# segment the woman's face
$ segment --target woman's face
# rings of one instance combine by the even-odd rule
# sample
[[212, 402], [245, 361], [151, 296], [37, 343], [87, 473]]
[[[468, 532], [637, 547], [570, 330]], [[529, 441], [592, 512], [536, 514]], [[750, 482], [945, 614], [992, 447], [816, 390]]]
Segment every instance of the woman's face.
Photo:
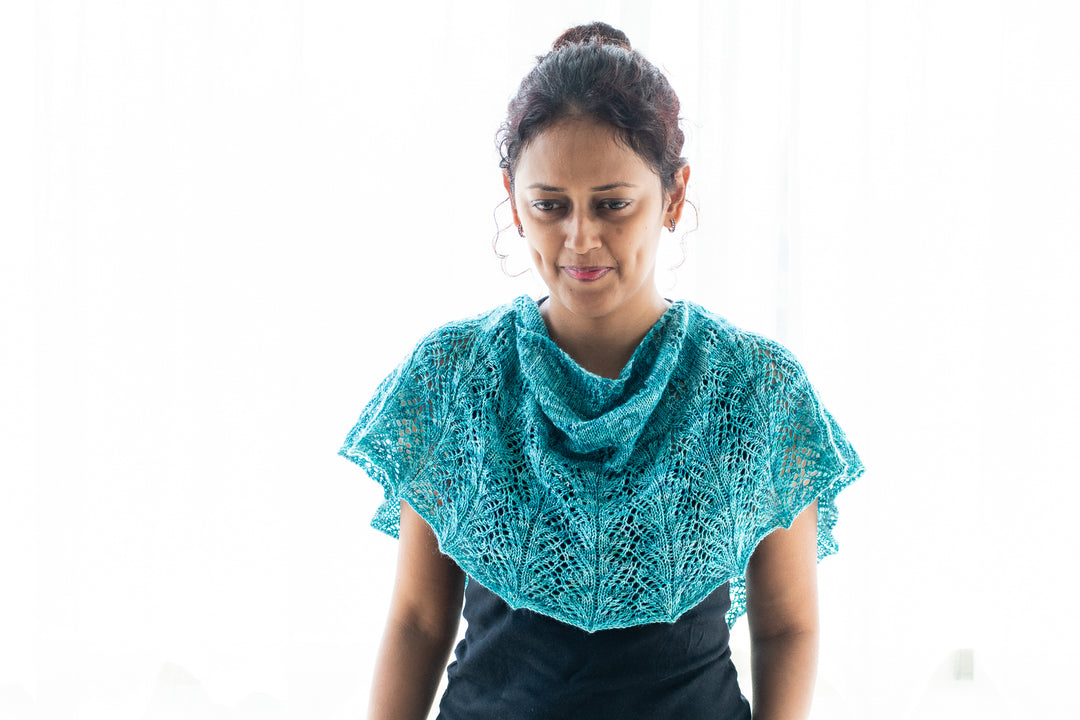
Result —
[[676, 188], [670, 193], [664, 191], [659, 177], [639, 155], [621, 143], [611, 127], [586, 118], [570, 118], [560, 121], [533, 139], [519, 157], [511, 200], [516, 222], [521, 224], [535, 264], [550, 292], [551, 314], [569, 313], [580, 318], [619, 320], [653, 312], [666, 305], [654, 284], [656, 253], [661, 231], [680, 215], [688, 169], [676, 173]]

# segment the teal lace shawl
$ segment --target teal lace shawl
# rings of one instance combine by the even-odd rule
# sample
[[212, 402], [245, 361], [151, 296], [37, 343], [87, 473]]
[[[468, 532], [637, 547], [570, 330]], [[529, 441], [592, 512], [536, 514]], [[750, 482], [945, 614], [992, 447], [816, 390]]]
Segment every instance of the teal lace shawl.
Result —
[[444, 554], [514, 608], [528, 608], [589, 631], [674, 620], [722, 584], [730, 582], [729, 626], [745, 611], [744, 573], [755, 546], [774, 529], [789, 526], [803, 508], [818, 500], [818, 558], [834, 553], [835, 498], [864, 468], [791, 354], [773, 341], [737, 329], [694, 303], [675, 301], [644, 339], [616, 380], [586, 372], [551, 341], [535, 301], [524, 296], [483, 316], [446, 325], [427, 336], [377, 390], [339, 451], [383, 486], [385, 499], [372, 520], [373, 527], [397, 537], [402, 499], [430, 524]]

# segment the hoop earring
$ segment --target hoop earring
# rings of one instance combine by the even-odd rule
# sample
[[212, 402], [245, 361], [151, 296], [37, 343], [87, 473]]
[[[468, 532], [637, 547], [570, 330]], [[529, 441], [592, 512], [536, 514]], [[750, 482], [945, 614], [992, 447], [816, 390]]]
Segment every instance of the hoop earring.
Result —
[[525, 233], [524, 233], [522, 224], [518, 223], [516, 226], [520, 237], [524, 238], [525, 237]]
[[670, 223], [669, 232], [673, 233], [676, 232], [676, 221], [673, 217], [670, 221]]

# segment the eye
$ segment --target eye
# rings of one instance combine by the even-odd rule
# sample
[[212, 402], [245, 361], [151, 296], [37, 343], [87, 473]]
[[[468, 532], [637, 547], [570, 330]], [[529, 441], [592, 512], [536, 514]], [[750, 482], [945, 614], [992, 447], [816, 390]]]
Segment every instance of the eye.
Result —
[[549, 212], [558, 208], [558, 203], [553, 200], [542, 200], [534, 200], [531, 204], [533, 208], [542, 212]]
[[632, 201], [626, 200], [604, 200], [599, 203], [600, 208], [616, 211], [624, 209], [630, 205]]

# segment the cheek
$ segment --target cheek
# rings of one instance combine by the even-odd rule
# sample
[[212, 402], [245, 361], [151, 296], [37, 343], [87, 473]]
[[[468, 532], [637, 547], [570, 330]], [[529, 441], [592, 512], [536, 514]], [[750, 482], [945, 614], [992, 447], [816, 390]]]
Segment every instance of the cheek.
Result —
[[545, 243], [542, 238], [536, 238], [535, 233], [528, 243], [528, 250], [535, 263], [542, 268], [554, 263], [558, 255], [557, 250], [551, 247], [550, 243]]
[[659, 246], [659, 240], [653, 239], [651, 229], [647, 238], [640, 242], [634, 255], [636, 262], [642, 265], [649, 265], [655, 263]]

